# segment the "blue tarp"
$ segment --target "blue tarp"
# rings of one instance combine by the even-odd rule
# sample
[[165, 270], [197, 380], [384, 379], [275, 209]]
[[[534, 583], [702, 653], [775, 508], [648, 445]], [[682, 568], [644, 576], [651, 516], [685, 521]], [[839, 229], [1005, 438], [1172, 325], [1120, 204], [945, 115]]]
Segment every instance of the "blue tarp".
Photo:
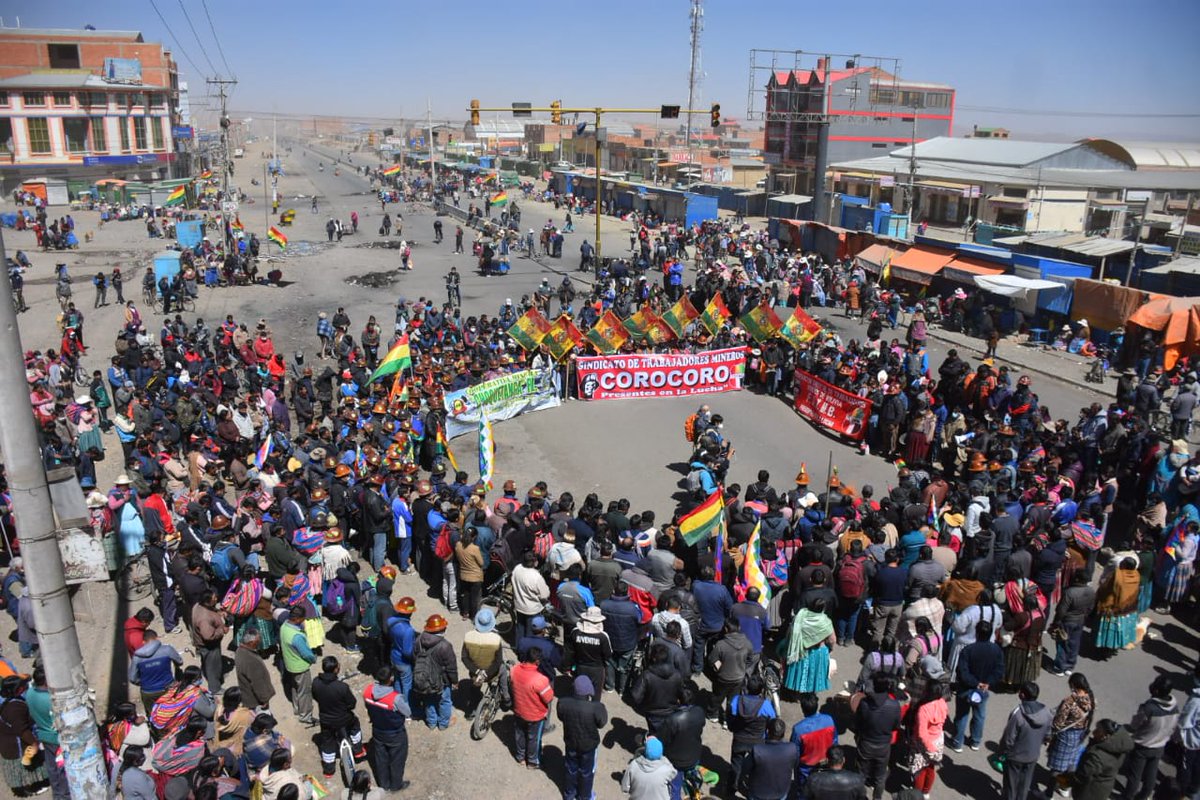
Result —
[[1063, 284], [1065, 291], [1059, 292], [1042, 291], [1038, 293], [1037, 309], [1059, 314], [1068, 315], [1073, 301], [1073, 278], [1091, 278], [1093, 270], [1089, 266], [1033, 255], [1013, 253], [1014, 273], [1022, 277], [1037, 278], [1055, 281]]
[[710, 197], [693, 193], [686, 193], [687, 203], [686, 224], [689, 228], [700, 222], [718, 219], [718, 201], [716, 197]]
[[154, 260], [154, 272], [156, 281], [160, 280], [164, 277], [171, 281], [180, 270], [180, 260], [181, 254], [177, 251], [165, 251], [155, 255]]
[[194, 247], [201, 242], [202, 236], [202, 222], [199, 220], [188, 220], [177, 223], [176, 228], [176, 240], [182, 247], [190, 249]]

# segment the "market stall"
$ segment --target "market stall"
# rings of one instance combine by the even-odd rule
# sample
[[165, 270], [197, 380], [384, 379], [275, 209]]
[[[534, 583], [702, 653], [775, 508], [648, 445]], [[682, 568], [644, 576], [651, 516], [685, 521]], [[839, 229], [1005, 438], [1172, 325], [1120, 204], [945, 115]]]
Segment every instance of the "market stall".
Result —
[[[1200, 354], [1200, 297], [1158, 297], [1147, 302], [1129, 316], [1127, 323], [1149, 330], [1162, 332], [1162, 343], [1165, 349], [1163, 369], [1171, 370], [1181, 356], [1195, 357]], [[1127, 331], [1126, 341], [1137, 341], [1140, 336], [1131, 331]]]

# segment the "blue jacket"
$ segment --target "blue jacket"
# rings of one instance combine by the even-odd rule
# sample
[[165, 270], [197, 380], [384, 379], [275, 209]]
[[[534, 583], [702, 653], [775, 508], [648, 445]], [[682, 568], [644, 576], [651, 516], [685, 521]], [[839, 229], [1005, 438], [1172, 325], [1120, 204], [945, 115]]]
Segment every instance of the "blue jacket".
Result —
[[906, 533], [898, 540], [897, 547], [902, 551], [902, 555], [900, 565], [906, 568], [910, 567], [918, 560], [920, 548], [926, 544], [926, 536], [919, 530], [914, 530]]
[[387, 627], [391, 645], [390, 659], [393, 665], [405, 664], [411, 666], [413, 662], [413, 648], [415, 640], [415, 633], [409, 617], [403, 616], [396, 616], [387, 621]]
[[634, 650], [638, 642], [641, 626], [641, 610], [626, 594], [620, 595], [614, 594], [600, 604], [600, 608], [605, 617], [604, 630], [608, 635], [613, 653], [620, 654]]
[[693, 582], [692, 593], [695, 597], [701, 616], [701, 630], [705, 632], [715, 632], [721, 630], [733, 606], [732, 598], [727, 588], [721, 584], [711, 581], [698, 580]]
[[163, 692], [174, 680], [174, 665], [182, 665], [182, 657], [172, 646], [157, 639], [152, 639], [141, 646], [135, 653], [128, 670], [128, 679], [130, 683], [139, 686], [145, 693]]

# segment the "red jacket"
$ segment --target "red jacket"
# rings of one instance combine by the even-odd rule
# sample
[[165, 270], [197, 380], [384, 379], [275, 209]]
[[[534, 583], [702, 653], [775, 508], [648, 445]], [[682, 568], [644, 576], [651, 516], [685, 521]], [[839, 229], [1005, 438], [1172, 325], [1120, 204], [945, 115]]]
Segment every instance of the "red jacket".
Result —
[[132, 658], [136, 650], [140, 648], [144, 643], [144, 634], [148, 626], [132, 616], [124, 622], [124, 642], [128, 652], [129, 657]]
[[524, 721], [533, 722], [546, 719], [550, 705], [554, 698], [554, 692], [549, 680], [534, 663], [518, 663], [511, 671], [512, 695], [515, 713]]

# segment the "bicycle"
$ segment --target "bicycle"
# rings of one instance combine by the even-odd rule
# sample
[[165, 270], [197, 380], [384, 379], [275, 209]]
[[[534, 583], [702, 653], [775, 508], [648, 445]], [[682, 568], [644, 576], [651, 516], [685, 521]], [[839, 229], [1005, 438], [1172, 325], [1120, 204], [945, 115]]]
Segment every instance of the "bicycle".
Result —
[[514, 627], [513, 600], [510, 588], [508, 584], [508, 575], [505, 571], [494, 581], [485, 587], [481, 604], [495, 608], [496, 624], [495, 630], [506, 639]]
[[349, 789], [356, 769], [355, 753], [346, 728], [341, 728], [338, 732], [339, 740], [337, 754], [337, 760], [339, 772], [344, 785]]
[[134, 556], [126, 559], [125, 564], [114, 573], [113, 578], [119, 593], [123, 599], [131, 603], [138, 601], [153, 593], [153, 584], [146, 552], [144, 550]]
[[152, 285], [143, 284], [143, 304], [148, 308], [153, 309], [158, 298], [157, 288]]
[[504, 667], [495, 676], [488, 678], [485, 670], [478, 670], [472, 679], [475, 687], [482, 687], [481, 697], [474, 710], [470, 732], [471, 738], [476, 741], [482, 740], [487, 734], [501, 706], [500, 681], [513, 665], [511, 661], [504, 661]]

